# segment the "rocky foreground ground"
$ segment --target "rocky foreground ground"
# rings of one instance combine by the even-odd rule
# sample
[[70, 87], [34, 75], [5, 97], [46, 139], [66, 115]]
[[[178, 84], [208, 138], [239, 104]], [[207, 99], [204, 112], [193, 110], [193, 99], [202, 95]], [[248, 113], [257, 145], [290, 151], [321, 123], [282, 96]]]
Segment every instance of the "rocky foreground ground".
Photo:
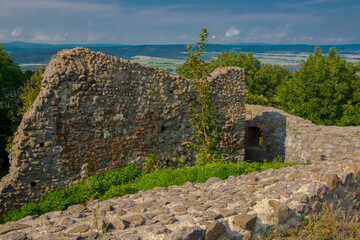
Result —
[[182, 186], [171, 186], [167, 188], [158, 188], [104, 201], [97, 201], [90, 202], [85, 206], [79, 205], [71, 206], [65, 211], [50, 212], [41, 216], [30, 216], [15, 222], [9, 222], [0, 226], [0, 239], [140, 239], [251, 239], [259, 237], [273, 226], [279, 226], [284, 229], [297, 225], [303, 216], [315, 211], [319, 211], [324, 204], [334, 209], [357, 211], [360, 201], [360, 161], [352, 160], [332, 162], [318, 162], [311, 165], [301, 165], [275, 170], [271, 169], [263, 172], [235, 177], [231, 176], [226, 180], [212, 178], [204, 183], [193, 184], [188, 182]]

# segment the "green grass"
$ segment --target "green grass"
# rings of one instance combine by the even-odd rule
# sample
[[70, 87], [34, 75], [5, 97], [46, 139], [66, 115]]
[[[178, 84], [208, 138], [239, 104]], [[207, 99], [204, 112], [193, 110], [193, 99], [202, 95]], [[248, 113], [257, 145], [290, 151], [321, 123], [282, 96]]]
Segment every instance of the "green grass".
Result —
[[325, 207], [318, 213], [313, 213], [309, 215], [306, 219], [304, 217], [301, 224], [297, 227], [293, 229], [285, 231], [277, 231], [269, 236], [263, 238], [264, 240], [271, 239], [283, 239], [292, 240], [311, 239], [328, 240], [347, 239], [351, 240], [360, 239], [360, 234], [359, 213], [351, 216], [347, 215], [343, 212], [338, 210], [339, 209], [333, 210], [329, 208]]
[[51, 211], [64, 210], [71, 205], [81, 204], [86, 205], [87, 202], [96, 199], [105, 200], [113, 197], [136, 193], [141, 190], [148, 190], [157, 187], [167, 187], [171, 185], [182, 185], [188, 181], [194, 183], [204, 182], [212, 177], [216, 177], [225, 179], [232, 175], [236, 176], [256, 171], [260, 172], [271, 168], [276, 169], [293, 165], [293, 163], [284, 163], [276, 162], [254, 163], [243, 162], [238, 164], [228, 163], [230, 164], [217, 163], [196, 167], [191, 167], [179, 169], [158, 169], [149, 173], [141, 172], [132, 165], [128, 165], [125, 169], [119, 170], [113, 170], [103, 174], [92, 176], [86, 180], [73, 186], [63, 190], [56, 190], [44, 195], [38, 203], [28, 203], [19, 208], [11, 210], [6, 214], [0, 217], [0, 222], [5, 223], [9, 221], [15, 221], [30, 215], [40, 215]]

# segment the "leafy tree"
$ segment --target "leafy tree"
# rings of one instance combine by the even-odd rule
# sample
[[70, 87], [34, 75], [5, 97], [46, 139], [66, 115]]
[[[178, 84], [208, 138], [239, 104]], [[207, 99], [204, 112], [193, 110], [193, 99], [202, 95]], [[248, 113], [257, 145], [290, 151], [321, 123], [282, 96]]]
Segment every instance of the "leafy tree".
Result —
[[36, 71], [32, 70], [25, 70], [23, 73], [25, 79], [27, 80], [31, 78], [32, 76]]
[[268, 106], [276, 106], [278, 103], [278, 91], [283, 82], [291, 77], [291, 72], [279, 65], [264, 64], [266, 65], [261, 66], [261, 62], [257, 59], [254, 56], [251, 52], [246, 54], [246, 53], [241, 52], [237, 55], [232, 49], [229, 53], [225, 51], [217, 55], [217, 58], [209, 60], [209, 64], [207, 67], [208, 71], [211, 72], [220, 67], [233, 66], [237, 66], [245, 69], [246, 77], [246, 87], [247, 103]]
[[277, 64], [273, 65], [269, 64], [266, 64], [260, 68], [255, 74], [251, 83], [252, 88], [247, 91], [247, 102], [253, 104], [268, 106], [276, 107], [279, 103], [278, 92], [283, 83], [292, 77], [290, 70], [284, 68]]
[[359, 75], [360, 73], [360, 61], [358, 61], [355, 66], [358, 72], [357, 74]]
[[[254, 57], [253, 53], [244, 53], [242, 52], [238, 54], [232, 50], [229, 52], [224, 51], [217, 55], [216, 59], [211, 59], [207, 62], [200, 60], [199, 64], [204, 68], [207, 74], [211, 73], [217, 68], [229, 66], [237, 66], [245, 69], [246, 79], [247, 103], [269, 106], [274, 106], [278, 104], [278, 89], [284, 81], [291, 77], [291, 73], [289, 70], [285, 69], [278, 65], [273, 65], [267, 64], [262, 67], [260, 61]], [[179, 74], [190, 79], [195, 77], [191, 75], [189, 60], [186, 60], [183, 64], [176, 69]]]
[[[24, 85], [19, 89], [18, 93], [18, 97], [21, 103], [16, 112], [18, 119], [21, 120], [21, 119], [25, 113], [32, 104], [36, 98], [40, 91], [42, 78], [42, 75], [45, 70], [45, 66], [42, 66], [38, 71], [34, 71], [28, 70], [24, 72], [24, 75], [27, 80], [26, 81]], [[15, 131], [16, 129], [13, 129], [13, 134], [7, 137], [7, 141], [5, 150], [8, 154], [9, 153], [13, 145], [13, 140], [15, 136]], [[18, 126], [16, 124], [15, 128]]]
[[15, 62], [13, 58], [11, 57], [5, 52], [0, 43], [0, 158], [7, 159], [7, 154], [5, 151], [5, 147], [8, 137], [12, 135], [20, 121], [20, 119], [17, 113], [21, 103], [18, 97], [18, 88], [22, 85], [24, 81], [24, 77], [20, 68]]
[[360, 123], [358, 119], [360, 114], [359, 101], [359, 78], [356, 74], [356, 67], [352, 64], [340, 58], [333, 47], [326, 57], [322, 55], [320, 47], [316, 47], [315, 52], [309, 56], [306, 60], [301, 63], [301, 68], [293, 74], [293, 78], [288, 80], [279, 93], [279, 98], [282, 106], [287, 112], [310, 120], [317, 124], [332, 125], [356, 125]]
[[19, 104], [17, 96], [18, 90], [25, 80], [21, 70], [19, 66], [15, 63], [14, 59], [5, 52], [0, 43], [0, 106], [4, 108], [8, 108], [12, 110], [10, 114], [15, 114], [15, 111], [13, 111]]
[[[193, 60], [195, 59], [190, 59], [197, 57], [196, 64], [197, 64], [197, 68], [201, 68], [204, 74], [207, 75], [210, 73], [211, 73], [207, 68], [208, 63], [204, 61], [199, 57], [201, 57], [201, 53], [203, 49], [201, 49], [199, 55], [197, 56], [191, 56], [192, 46], [189, 44], [186, 51], [188, 51], [191, 53], [182, 65], [176, 67], [175, 69], [178, 75], [182, 76], [188, 79], [194, 79], [198, 76], [194, 75], [196, 74], [193, 70], [193, 68], [195, 63]], [[197, 52], [199, 50], [198, 48]]]
[[208, 36], [208, 32], [206, 28], [203, 28], [200, 36], [200, 40], [197, 44], [197, 47], [195, 53], [190, 43], [186, 49], [189, 53], [188, 57], [182, 70], [184, 75], [191, 78], [194, 85], [197, 91], [197, 95], [196, 100], [192, 104], [192, 117], [190, 121], [192, 125], [193, 135], [197, 143], [192, 146], [199, 151], [198, 156], [196, 161], [197, 165], [201, 165], [213, 162], [222, 162], [222, 157], [219, 150], [219, 144], [221, 140], [222, 122], [222, 117], [214, 103], [213, 104], [208, 78], [209, 74], [204, 63], [200, 58], [207, 41]]
[[[349, 126], [359, 126], [360, 124], [360, 76], [358, 72], [357, 76], [355, 76], [356, 80], [354, 81], [352, 86], [354, 90], [353, 89], [352, 95], [352, 99], [348, 100], [347, 104], [343, 106], [343, 113], [342, 118], [338, 121], [338, 125]], [[360, 62], [358, 62], [359, 70], [360, 72]]]
[[42, 75], [45, 71], [45, 67], [43, 65], [39, 70], [34, 72], [26, 82], [24, 86], [22, 87], [20, 91], [19, 98], [21, 99], [22, 105], [20, 109], [19, 110], [19, 114], [22, 116], [32, 104], [36, 98], [40, 91], [41, 83], [42, 79]]
[[246, 77], [246, 85], [249, 92], [253, 93], [256, 87], [255, 84], [256, 84], [254, 80], [257, 73], [261, 68], [261, 62], [253, 56], [251, 52], [246, 54], [246, 53], [241, 52], [237, 55], [232, 49], [229, 53], [225, 51], [217, 55], [216, 59], [210, 59], [209, 61], [208, 72], [213, 72], [216, 68], [230, 66], [237, 66], [245, 69]]

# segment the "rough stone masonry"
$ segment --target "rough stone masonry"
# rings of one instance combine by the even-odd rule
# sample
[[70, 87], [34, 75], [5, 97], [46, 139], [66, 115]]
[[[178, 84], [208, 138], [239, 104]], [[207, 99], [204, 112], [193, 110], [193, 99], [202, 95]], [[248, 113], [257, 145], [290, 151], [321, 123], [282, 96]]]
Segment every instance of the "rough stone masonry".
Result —
[[[49, 63], [43, 76], [41, 90], [36, 100], [24, 116], [16, 134], [10, 156], [10, 173], [0, 182], [0, 213], [30, 201], [36, 201], [43, 194], [53, 189], [64, 188], [88, 176], [124, 166], [129, 163], [134, 163], [140, 168], [148, 154], [156, 154], [168, 161], [169, 165], [194, 161], [193, 155], [188, 153], [187, 144], [193, 141], [189, 121], [191, 114], [190, 104], [195, 96], [194, 89], [189, 80], [131, 62], [81, 48], [70, 50], [64, 50], [55, 55]], [[243, 68], [230, 67], [216, 70], [209, 78], [214, 101], [226, 118], [222, 140], [223, 151], [231, 156], [228, 161], [238, 162], [244, 160], [245, 98], [245, 76]]]
[[[360, 159], [360, 127], [344, 127], [315, 125], [310, 121], [288, 114], [283, 111], [269, 107], [253, 105], [246, 105], [246, 135], [245, 139], [246, 159], [254, 161], [261, 161], [265, 159], [271, 160], [279, 156], [287, 162], [312, 163], [333, 160], [343, 161], [343, 159], [349, 158]], [[260, 135], [262, 135], [262, 142], [261, 147], [259, 144]]]

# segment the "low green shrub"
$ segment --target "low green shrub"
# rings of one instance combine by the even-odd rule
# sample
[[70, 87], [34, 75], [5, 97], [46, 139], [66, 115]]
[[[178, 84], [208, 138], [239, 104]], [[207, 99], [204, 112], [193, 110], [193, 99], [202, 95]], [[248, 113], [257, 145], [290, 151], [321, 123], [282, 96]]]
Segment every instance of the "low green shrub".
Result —
[[359, 213], [352, 215], [345, 214], [343, 211], [339, 211], [339, 209], [333, 210], [327, 207], [323, 207], [323, 209], [318, 213], [314, 213], [310, 214], [306, 219], [304, 216], [302, 223], [295, 228], [286, 231], [276, 230], [275, 228], [275, 233], [269, 235], [263, 238], [264, 240], [271, 239], [286, 239], [290, 240], [303, 239], [352, 239], [360, 239], [360, 234]]
[[164, 166], [164, 165], [161, 161], [160, 157], [156, 155], [152, 154], [148, 154], [148, 157], [145, 159], [144, 164], [144, 171], [148, 173], [154, 171], [156, 169], [165, 167]]
[[52, 191], [44, 195], [37, 204], [33, 203], [28, 203], [19, 208], [11, 210], [6, 214], [0, 217], [0, 222], [3, 223], [10, 221], [15, 221], [24, 217], [37, 214], [38, 215], [43, 214], [47, 212], [67, 209], [68, 206], [79, 204], [85, 205], [88, 201], [95, 199], [102, 199], [102, 195], [115, 185], [121, 185], [125, 184], [141, 175], [141, 172], [133, 165], [128, 165], [127, 167], [121, 170], [114, 170], [101, 174], [92, 176], [80, 183], [78, 183], [71, 187], [65, 189]]
[[94, 175], [89, 178], [85, 181], [86, 185], [88, 185], [91, 190], [91, 192], [95, 197], [95, 195], [101, 197], [111, 186], [115, 186], [123, 184], [128, 182], [138, 177], [141, 173], [133, 164], [129, 164], [127, 167], [120, 171], [116, 170], [111, 171], [98, 175]]
[[0, 218], [0, 223], [5, 223], [9, 221], [14, 221], [30, 215], [39, 215], [47, 212], [59, 210], [65, 210], [68, 206], [78, 204], [86, 205], [87, 202], [96, 199], [105, 200], [113, 197], [136, 193], [141, 190], [148, 190], [157, 187], [167, 187], [173, 185], [182, 185], [188, 181], [194, 183], [204, 182], [213, 177], [225, 179], [232, 175], [236, 176], [256, 171], [260, 172], [272, 168], [277, 169], [283, 167], [294, 165], [293, 163], [282, 163], [278, 161], [276, 162], [252, 163], [246, 162], [242, 162], [238, 164], [231, 163], [227, 164], [221, 163], [214, 163], [196, 167], [190, 167], [179, 169], [158, 169], [149, 173], [141, 172], [133, 165], [129, 165], [125, 168], [121, 170], [114, 170], [101, 174], [92, 176], [82, 182], [63, 190], [55, 190], [43, 196], [38, 203], [28, 203], [17, 209], [11, 210]]

